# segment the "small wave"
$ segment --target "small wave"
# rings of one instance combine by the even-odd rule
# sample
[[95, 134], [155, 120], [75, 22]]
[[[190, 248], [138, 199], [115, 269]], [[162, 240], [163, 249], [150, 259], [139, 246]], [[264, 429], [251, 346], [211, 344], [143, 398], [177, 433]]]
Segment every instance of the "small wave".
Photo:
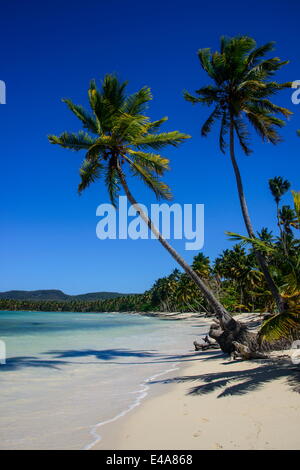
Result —
[[134, 391], [130, 393], [137, 393], [138, 395], [136, 399], [130, 406], [112, 418], [108, 420], [100, 422], [92, 426], [92, 428], [90, 431], [91, 436], [95, 439], [90, 443], [84, 446], [83, 450], [91, 450], [97, 443], [101, 441], [101, 435], [97, 433], [97, 429], [105, 425], [116, 421], [127, 414], [135, 408], [140, 405], [142, 400], [147, 396], [149, 388], [151, 388], [147, 384], [151, 381], [161, 376], [178, 369], [179, 367], [179, 363], [175, 363], [173, 367], [165, 371], [156, 374], [144, 380], [140, 385], [140, 390]]

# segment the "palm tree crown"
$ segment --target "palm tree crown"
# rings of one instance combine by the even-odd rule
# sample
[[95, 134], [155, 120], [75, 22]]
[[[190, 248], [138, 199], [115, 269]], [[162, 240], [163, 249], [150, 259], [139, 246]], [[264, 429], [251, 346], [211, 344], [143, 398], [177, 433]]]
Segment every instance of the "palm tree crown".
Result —
[[113, 75], [107, 74], [103, 80], [101, 90], [96, 87], [95, 81], [91, 82], [88, 92], [89, 103], [92, 113], [88, 112], [81, 106], [75, 104], [69, 99], [63, 100], [71, 111], [78, 117], [86, 130], [75, 133], [64, 132], [58, 136], [52, 135], [48, 136], [50, 142], [75, 151], [83, 150], [87, 153], [80, 169], [81, 181], [78, 188], [80, 193], [96, 180], [102, 176], [107, 187], [111, 201], [115, 206], [120, 187], [120, 176], [121, 166], [126, 162], [129, 166], [132, 174], [140, 177], [155, 193], [158, 198], [171, 199], [170, 188], [160, 180], [160, 176], [168, 169], [169, 160], [154, 152], [170, 145], [176, 146], [191, 136], [176, 131], [161, 133], [156, 132], [167, 119], [166, 117], [156, 121], [152, 121], [144, 114], [148, 103], [152, 98], [150, 88], [144, 87], [137, 92], [128, 96], [124, 95], [127, 82], [122, 83]]
[[249, 37], [243, 36], [234, 38], [221, 38], [220, 52], [212, 53], [209, 48], [199, 49], [198, 56], [202, 67], [213, 81], [215, 85], [209, 85], [196, 90], [197, 97], [185, 91], [184, 95], [185, 99], [193, 103], [201, 103], [208, 106], [214, 105], [214, 110], [202, 126], [201, 133], [204, 137], [208, 134], [216, 120], [220, 118], [221, 122], [219, 141], [221, 151], [224, 153], [227, 145], [225, 137], [233, 120], [234, 128], [241, 146], [246, 154], [250, 154], [251, 150], [249, 146], [249, 133], [245, 119], [251, 124], [262, 138], [275, 144], [281, 140], [276, 129], [284, 125], [284, 121], [275, 115], [281, 114], [286, 117], [292, 114], [289, 110], [272, 103], [269, 98], [282, 89], [291, 86], [291, 82], [280, 84], [271, 79], [272, 75], [284, 65], [289, 62], [283, 61], [276, 57], [268, 59], [264, 58], [265, 54], [273, 50], [274, 43], [270, 42], [257, 48], [255, 40]]
[[280, 177], [274, 177], [273, 179], [269, 179], [269, 187], [272, 194], [275, 200], [276, 204], [279, 204], [281, 197], [288, 191], [290, 187], [290, 183], [288, 180], [284, 180], [283, 178], [279, 176]]

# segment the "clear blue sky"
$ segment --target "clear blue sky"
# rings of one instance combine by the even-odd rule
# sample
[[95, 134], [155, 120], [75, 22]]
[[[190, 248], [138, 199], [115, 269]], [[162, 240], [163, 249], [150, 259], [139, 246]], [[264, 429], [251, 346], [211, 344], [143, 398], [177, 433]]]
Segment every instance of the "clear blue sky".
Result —
[[[277, 42], [276, 55], [291, 62], [277, 76], [278, 80], [300, 80], [299, 20], [300, 6], [298, 0], [253, 0], [247, 3], [234, 1], [156, 0], [149, 2], [113, 0], [53, 0], [47, 2], [13, 0], [2, 3], [0, 23], [1, 47], [1, 78], [7, 84], [7, 105], [0, 105], [1, 137], [1, 259], [0, 290], [57, 288], [71, 294], [104, 290], [127, 292], [141, 292], [149, 287], [155, 279], [169, 273], [176, 265], [157, 241], [97, 240], [95, 233], [97, 219], [95, 213], [98, 204], [109, 201], [101, 182], [85, 192], [80, 198], [77, 194], [78, 170], [83, 155], [49, 145], [46, 134], [79, 129], [81, 125], [60, 100], [63, 96], [71, 98], [77, 103], [87, 104], [86, 93], [90, 78], [100, 79], [108, 72], [116, 72], [121, 79], [128, 80], [130, 93], [147, 84], [152, 88], [154, 99], [149, 112], [153, 120], [168, 114], [169, 120], [166, 129], [190, 133], [194, 137], [178, 149], [164, 152], [171, 160], [171, 170], [166, 179], [173, 189], [175, 203], [205, 203], [205, 253], [213, 258], [230, 245], [224, 232], [229, 230], [245, 234], [229, 157], [220, 154], [213, 134], [205, 139], [200, 137], [199, 129], [209, 110], [199, 107], [193, 107], [182, 99], [182, 89], [193, 91], [209, 81], [198, 65], [196, 51], [203, 47], [218, 48], [220, 35], [251, 35], [260, 44], [273, 40]], [[266, 183], [270, 177], [281, 175], [290, 180], [294, 189], [300, 190], [300, 140], [295, 133], [300, 126], [300, 106], [291, 105], [290, 90], [285, 90], [276, 102], [293, 109], [294, 115], [282, 133], [285, 141], [276, 147], [253, 140], [254, 153], [248, 158], [239, 151], [238, 158], [243, 176], [251, 215], [256, 229], [266, 226], [275, 230], [275, 208]], [[150, 204], [155, 198], [138, 182], [133, 182], [132, 191], [140, 202]], [[184, 251], [184, 242], [176, 241], [173, 245], [190, 261], [195, 253]], [[291, 203], [288, 195], [284, 202]]]

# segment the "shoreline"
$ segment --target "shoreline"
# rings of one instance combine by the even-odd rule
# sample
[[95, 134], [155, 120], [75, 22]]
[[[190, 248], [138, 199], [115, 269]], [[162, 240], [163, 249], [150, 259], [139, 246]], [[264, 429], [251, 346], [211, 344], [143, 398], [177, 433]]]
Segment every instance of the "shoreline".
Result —
[[[7, 340], [7, 368], [3, 377], [1, 396], [1, 425], [6, 431], [1, 443], [2, 449], [82, 449], [92, 447], [103, 435], [104, 424], [111, 423], [118, 427], [120, 418], [138, 406], [152, 389], [149, 383], [171, 377], [186, 362], [193, 358], [193, 340], [207, 332], [207, 324], [200, 319], [181, 322], [166, 321], [134, 315], [109, 314], [104, 316], [96, 314], [73, 314], [75, 315], [56, 313], [42, 314], [25, 312], [17, 332], [13, 330], [15, 323], [14, 316], [7, 312], [3, 323], [9, 333], [9, 325], [13, 326]], [[62, 397], [57, 402], [57, 395]]]
[[142, 405], [142, 403], [149, 395], [149, 387], [148, 383], [157, 378], [163, 376], [165, 376], [176, 370], [180, 370], [180, 366], [178, 364], [174, 364], [174, 367], [165, 371], [156, 374], [146, 379], [139, 385], [141, 389], [134, 392], [132, 392], [138, 394], [138, 396], [134, 402], [126, 409], [122, 411], [114, 417], [109, 419], [105, 421], [100, 422], [93, 425], [90, 432], [91, 436], [94, 436], [94, 441], [84, 446], [82, 450], [92, 450], [104, 440], [101, 434], [98, 434], [98, 429], [104, 426], [114, 423], [127, 415], [136, 408]]
[[[172, 379], [171, 378], [170, 374], [175, 371], [179, 373], [186, 369], [192, 358], [196, 361], [199, 353], [192, 350], [193, 346], [191, 342], [191, 351], [186, 352], [184, 361], [179, 360], [173, 364], [171, 368], [144, 379], [139, 385], [140, 389], [132, 393], [137, 393], [137, 397], [128, 408], [122, 411], [117, 415], [105, 421], [97, 423], [91, 427], [90, 435], [94, 436], [94, 441], [91, 442], [83, 447], [83, 450], [96, 450], [98, 445], [103, 449], [102, 445], [107, 433], [107, 430], [112, 430], [114, 434], [116, 427], [116, 422], [125, 419], [133, 412], [141, 407], [148, 400], [161, 395], [165, 391], [161, 390], [159, 393], [159, 387], [151, 387], [153, 381], [159, 377], [164, 376], [163, 381]], [[145, 315], [151, 317], [155, 316], [155, 318], [187, 321], [191, 321], [195, 327], [201, 327], [195, 320], [200, 318], [202, 323], [210, 324], [211, 319], [205, 320], [197, 314], [187, 312], [183, 313], [181, 318], [168, 318], [178, 314], [177, 312], [173, 312], [166, 315], [164, 312], [157, 312], [157, 315]], [[135, 312], [125, 312], [128, 314], [134, 314], [144, 316], [143, 313]], [[98, 433], [98, 429], [104, 427], [103, 433]], [[200, 337], [204, 336], [207, 332], [201, 332]], [[199, 338], [199, 335], [195, 331], [195, 337]]]
[[[151, 381], [149, 393], [135, 409], [118, 419], [118, 424], [114, 423], [107, 424], [103, 430], [102, 438], [91, 450], [206, 450], [294, 449], [300, 449], [300, 406], [299, 369], [288, 360], [275, 360], [228, 361], [228, 357], [218, 349], [191, 354], [195, 359], [179, 366], [168, 378]], [[257, 320], [257, 314], [241, 314], [240, 319], [247, 321]], [[210, 324], [211, 318], [200, 319]], [[297, 377], [292, 373], [296, 370]]]

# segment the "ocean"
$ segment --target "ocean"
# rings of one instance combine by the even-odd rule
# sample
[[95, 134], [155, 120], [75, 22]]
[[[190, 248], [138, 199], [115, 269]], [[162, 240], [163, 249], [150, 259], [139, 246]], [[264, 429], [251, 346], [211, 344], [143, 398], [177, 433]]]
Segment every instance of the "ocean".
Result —
[[200, 320], [177, 320], [161, 319], [134, 314], [111, 313], [37, 312], [1, 312], [0, 313], [0, 339], [6, 343], [6, 364], [0, 364], [0, 449], [91, 449], [105, 432], [105, 424], [114, 421], [138, 406], [153, 387], [152, 382], [165, 379], [188, 360], [193, 350], [192, 341], [207, 332], [207, 326]]

